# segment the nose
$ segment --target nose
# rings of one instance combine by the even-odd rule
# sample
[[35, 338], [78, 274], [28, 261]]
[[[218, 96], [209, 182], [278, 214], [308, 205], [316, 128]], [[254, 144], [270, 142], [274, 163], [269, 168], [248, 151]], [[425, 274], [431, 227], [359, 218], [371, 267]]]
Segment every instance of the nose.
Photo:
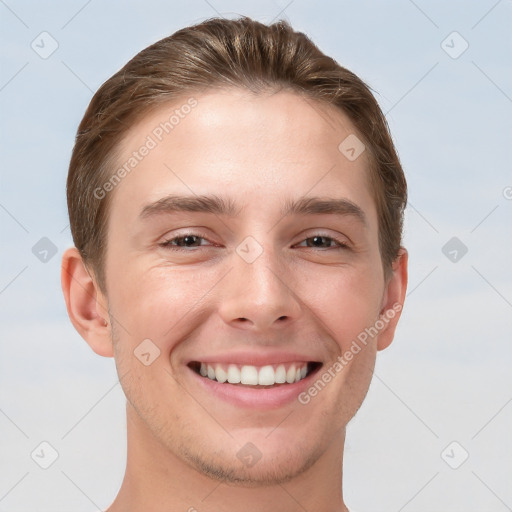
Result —
[[247, 262], [237, 254], [233, 255], [233, 268], [229, 273], [225, 282], [219, 309], [220, 315], [226, 324], [240, 328], [248, 329], [255, 332], [263, 332], [278, 326], [285, 326], [300, 318], [301, 307], [294, 288], [290, 271], [283, 266], [283, 262], [276, 261], [276, 257], [271, 252], [266, 250], [252, 263]]

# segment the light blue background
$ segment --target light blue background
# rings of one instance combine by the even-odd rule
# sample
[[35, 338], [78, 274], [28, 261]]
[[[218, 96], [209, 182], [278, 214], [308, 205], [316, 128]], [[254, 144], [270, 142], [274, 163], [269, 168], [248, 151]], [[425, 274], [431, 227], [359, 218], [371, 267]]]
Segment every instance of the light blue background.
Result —
[[[393, 346], [379, 354], [375, 375], [367, 400], [347, 430], [344, 489], [347, 504], [360, 512], [500, 512], [512, 509], [512, 378], [510, 370], [512, 361], [511, 197], [512, 69], [512, 3], [508, 1], [341, 1], [271, 0], [238, 2], [219, 0], [179, 2], [63, 1], [47, 2], [0, 0], [1, 66], [0, 76], [1, 150], [0, 224], [2, 245], [0, 273], [1, 342], [0, 357], [0, 511], [21, 512], [91, 511], [107, 507], [115, 497], [123, 476], [125, 461], [124, 396], [118, 383], [113, 361], [96, 356], [70, 325], [60, 289], [60, 256], [71, 243], [65, 200], [65, 180], [76, 128], [94, 91], [139, 50], [182, 27], [221, 14], [229, 18], [240, 12], [267, 23], [279, 16], [307, 34], [324, 51], [364, 79], [373, 88], [390, 124], [408, 179], [411, 197], [406, 220], [405, 244], [410, 251], [410, 288], [401, 322]], [[50, 443], [60, 453], [56, 463], [44, 471], [29, 456], [42, 440]], [[459, 470], [450, 468], [440, 454], [454, 440], [470, 454]], [[42, 59], [30, 46], [42, 31], [50, 33], [60, 46], [48, 59]], [[451, 58], [440, 44], [456, 30], [470, 46], [458, 59]], [[455, 235], [469, 248], [467, 254], [455, 264], [440, 249]], [[35, 257], [31, 248], [43, 237], [49, 238], [59, 251], [45, 264]]]

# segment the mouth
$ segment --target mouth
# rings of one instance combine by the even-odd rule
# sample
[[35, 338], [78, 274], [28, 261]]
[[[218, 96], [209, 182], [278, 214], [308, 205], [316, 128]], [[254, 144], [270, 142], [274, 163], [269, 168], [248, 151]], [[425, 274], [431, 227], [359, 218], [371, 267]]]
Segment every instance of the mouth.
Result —
[[304, 362], [306, 361], [286, 362], [259, 366], [230, 363], [224, 364], [195, 361], [188, 363], [188, 367], [203, 379], [209, 380], [222, 385], [237, 387], [244, 387], [252, 389], [272, 389], [280, 387], [287, 387], [304, 380], [316, 373], [323, 363], [314, 361]]

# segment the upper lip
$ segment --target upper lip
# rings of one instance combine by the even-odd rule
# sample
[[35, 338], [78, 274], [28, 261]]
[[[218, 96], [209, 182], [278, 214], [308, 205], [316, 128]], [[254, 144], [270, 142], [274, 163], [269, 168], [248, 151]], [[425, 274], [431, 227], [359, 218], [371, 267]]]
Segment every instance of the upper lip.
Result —
[[195, 362], [226, 364], [249, 365], [258, 366], [273, 365], [281, 363], [304, 362], [320, 362], [318, 359], [312, 356], [295, 352], [273, 351], [262, 352], [246, 351], [237, 352], [229, 351], [231, 352], [213, 354], [209, 355], [205, 354], [195, 357], [187, 361], [187, 364]]

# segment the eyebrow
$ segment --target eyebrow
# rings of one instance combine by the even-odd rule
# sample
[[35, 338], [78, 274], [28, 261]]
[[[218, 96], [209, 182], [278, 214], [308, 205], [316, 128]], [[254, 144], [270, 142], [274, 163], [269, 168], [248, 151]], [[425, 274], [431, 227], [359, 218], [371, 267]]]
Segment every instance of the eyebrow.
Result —
[[[187, 196], [169, 195], [144, 206], [139, 216], [143, 220], [159, 214], [168, 214], [180, 212], [192, 212], [207, 213], [232, 217], [238, 216], [243, 207], [238, 207], [233, 200], [215, 195], [193, 195]], [[327, 214], [345, 216], [352, 216], [366, 226], [367, 222], [365, 213], [358, 205], [347, 199], [341, 198], [302, 197], [295, 200], [287, 199], [280, 213], [282, 217], [293, 215], [312, 215]]]
[[281, 212], [283, 216], [294, 215], [327, 214], [343, 216], [353, 216], [364, 225], [367, 226], [366, 216], [361, 207], [349, 200], [344, 198], [336, 198], [302, 197], [296, 200], [287, 200]]
[[201, 195], [182, 196], [176, 195], [168, 195], [158, 200], [143, 207], [139, 217], [143, 219], [159, 214], [166, 213], [166, 214], [180, 212], [194, 212], [209, 213], [217, 215], [224, 215], [232, 217], [236, 216], [239, 212], [237, 210], [236, 205], [233, 201], [214, 195], [207, 196]]

